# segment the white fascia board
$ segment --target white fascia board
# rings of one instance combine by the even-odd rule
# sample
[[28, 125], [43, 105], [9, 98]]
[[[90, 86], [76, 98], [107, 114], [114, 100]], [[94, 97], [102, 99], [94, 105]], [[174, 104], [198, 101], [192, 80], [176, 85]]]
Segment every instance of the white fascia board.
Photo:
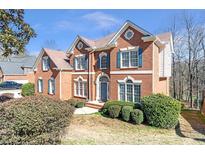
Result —
[[125, 31], [123, 30], [126, 30], [129, 26], [135, 29], [145, 35], [151, 35], [151, 36], [153, 35], [148, 32], [144, 30], [135, 24], [129, 21], [126, 21], [124, 24], [113, 37], [108, 43], [108, 45], [116, 41], [119, 36]]
[[45, 51], [42, 47], [41, 51], [36, 59], [36, 60], [33, 66], [33, 70], [35, 70], [36, 69], [38, 64], [40, 60], [43, 55], [43, 54]]
[[76, 44], [79, 40], [80, 39], [78, 35], [73, 42], [70, 47], [67, 51], [67, 53], [73, 53], [73, 49]]
[[151, 70], [136, 70], [124, 71], [120, 70], [122, 71], [110, 71], [110, 74], [137, 74], [135, 75], [140, 74], [151, 74], [154, 72]]
[[156, 37], [154, 36], [145, 36], [141, 38], [144, 42], [155, 41], [156, 39]]

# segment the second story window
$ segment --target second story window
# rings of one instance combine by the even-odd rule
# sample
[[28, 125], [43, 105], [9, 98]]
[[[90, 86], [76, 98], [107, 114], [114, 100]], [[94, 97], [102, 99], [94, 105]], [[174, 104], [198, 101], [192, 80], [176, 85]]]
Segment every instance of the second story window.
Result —
[[87, 62], [87, 56], [83, 55], [81, 55], [74, 58], [74, 64], [75, 70], [83, 70], [87, 69], [87, 64], [88, 60]]
[[136, 48], [129, 50], [130, 49], [126, 50], [121, 51], [121, 49], [117, 54], [117, 67], [120, 68], [129, 68], [142, 67], [142, 48], [137, 48], [136, 46]]
[[98, 67], [101, 69], [107, 69], [109, 66], [109, 55], [107, 53], [103, 52], [99, 54], [98, 61]]
[[138, 56], [137, 51], [123, 51], [121, 55], [122, 57], [122, 67], [137, 67], [138, 65]]
[[42, 67], [43, 71], [48, 71], [50, 67], [50, 62], [48, 56], [44, 56], [42, 59]]

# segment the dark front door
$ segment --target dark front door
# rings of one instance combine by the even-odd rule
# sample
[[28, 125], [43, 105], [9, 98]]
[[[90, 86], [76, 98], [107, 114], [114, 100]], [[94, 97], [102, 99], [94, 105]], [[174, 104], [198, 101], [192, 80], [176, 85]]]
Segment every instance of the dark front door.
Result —
[[106, 82], [102, 82], [101, 85], [101, 101], [106, 102], [107, 100], [107, 83]]

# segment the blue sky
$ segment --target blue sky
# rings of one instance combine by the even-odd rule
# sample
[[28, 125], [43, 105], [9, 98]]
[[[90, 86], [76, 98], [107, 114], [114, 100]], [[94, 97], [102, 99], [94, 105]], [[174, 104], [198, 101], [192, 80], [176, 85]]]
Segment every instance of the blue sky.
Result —
[[[166, 31], [174, 15], [175, 16], [179, 16], [185, 11], [181, 10], [25, 10], [25, 21], [33, 27], [37, 34], [37, 37], [30, 40], [29, 44], [26, 47], [27, 51], [31, 54], [37, 55], [40, 51], [42, 47], [51, 47], [62, 50], [67, 50], [75, 38], [78, 34], [92, 39], [96, 39], [106, 35], [107, 34], [117, 31], [120, 27], [126, 20], [130, 20], [136, 24], [142, 27], [146, 30], [154, 34]], [[205, 10], [189, 10], [188, 12], [197, 18], [200, 22], [205, 22]]]

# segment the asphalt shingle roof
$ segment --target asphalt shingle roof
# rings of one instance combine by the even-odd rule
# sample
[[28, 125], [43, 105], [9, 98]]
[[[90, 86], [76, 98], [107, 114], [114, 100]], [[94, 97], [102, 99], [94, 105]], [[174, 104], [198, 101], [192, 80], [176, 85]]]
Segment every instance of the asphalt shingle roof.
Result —
[[35, 62], [36, 58], [35, 56], [15, 56], [11, 57], [7, 59], [1, 60], [0, 63], [0, 67], [2, 70], [4, 75], [5, 74], [10, 75], [14, 74], [13, 75], [17, 74], [21, 75], [19, 74], [24, 74], [23, 67], [28, 67], [32, 68]]
[[70, 70], [74, 69], [72, 67], [69, 63], [69, 59], [64, 51], [58, 51], [46, 48], [43, 48], [44, 50], [54, 63], [58, 69], [65, 69]]

